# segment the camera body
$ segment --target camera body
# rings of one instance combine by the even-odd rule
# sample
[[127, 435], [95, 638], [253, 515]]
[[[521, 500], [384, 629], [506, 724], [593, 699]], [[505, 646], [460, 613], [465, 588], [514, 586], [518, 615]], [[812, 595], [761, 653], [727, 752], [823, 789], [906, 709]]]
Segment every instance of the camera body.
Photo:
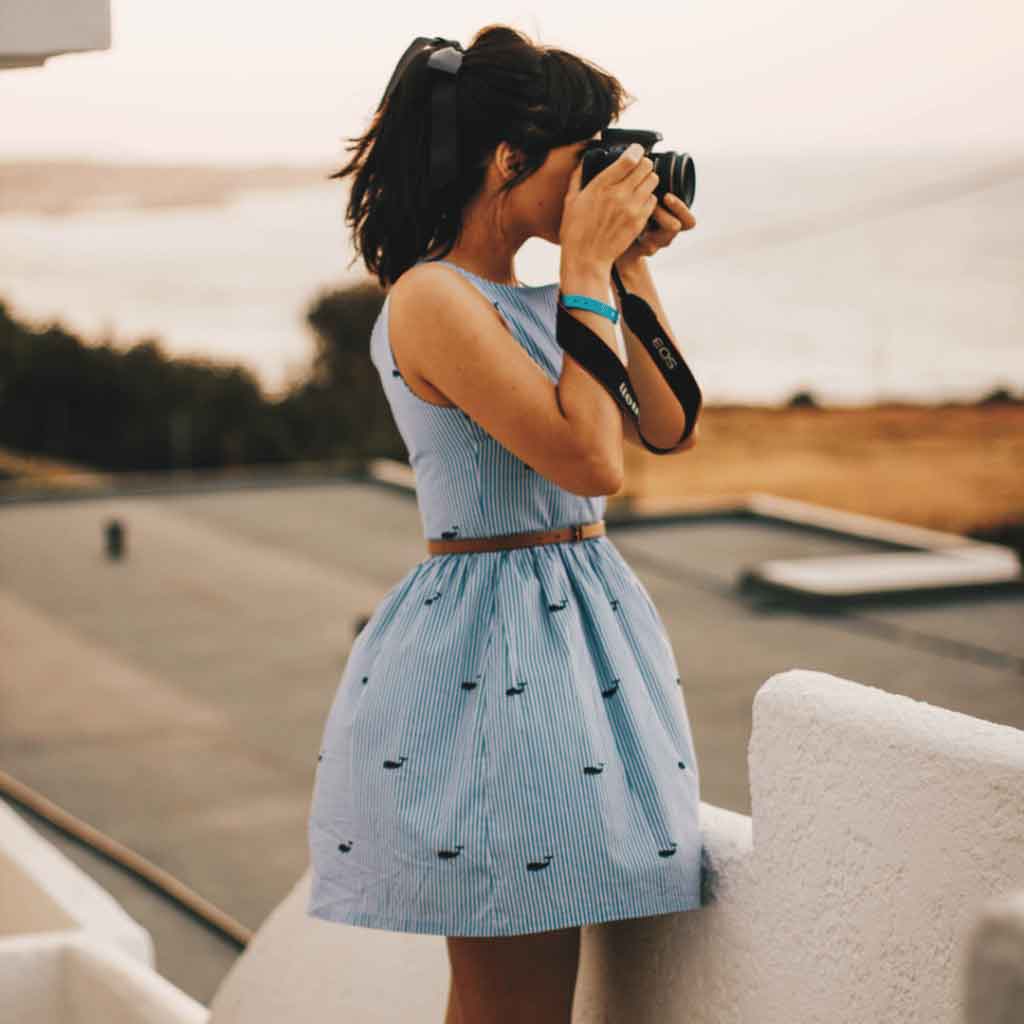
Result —
[[597, 174], [616, 160], [635, 141], [643, 146], [645, 154], [652, 162], [654, 172], [658, 175], [659, 183], [653, 191], [661, 201], [667, 192], [671, 192], [681, 199], [688, 208], [692, 208], [695, 189], [695, 169], [693, 161], [688, 153], [669, 151], [658, 153], [652, 151], [652, 146], [663, 138], [661, 133], [652, 130], [624, 129], [603, 129], [600, 139], [592, 140], [584, 151], [582, 160], [581, 189]]

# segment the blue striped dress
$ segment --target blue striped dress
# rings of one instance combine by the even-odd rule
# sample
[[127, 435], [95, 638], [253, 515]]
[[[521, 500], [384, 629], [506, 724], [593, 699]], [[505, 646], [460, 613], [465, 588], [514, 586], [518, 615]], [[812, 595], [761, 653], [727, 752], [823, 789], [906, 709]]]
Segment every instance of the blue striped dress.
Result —
[[[692, 909], [701, 905], [702, 835], [699, 826], [699, 773], [675, 654], [649, 593], [607, 535], [586, 540], [497, 551], [429, 555], [409, 570], [381, 599], [351, 648], [323, 729], [308, 822], [312, 883], [306, 912], [313, 917], [365, 927], [453, 936], [505, 936]], [[387, 299], [371, 333], [370, 352], [415, 472], [418, 509], [425, 538], [473, 537], [559, 527], [603, 518], [606, 498], [577, 496], [538, 474], [458, 408], [435, 405], [415, 395], [399, 375], [388, 338]], [[555, 336], [558, 285], [505, 286], [441, 260], [471, 281], [497, 309], [517, 341], [556, 383], [563, 356]]]

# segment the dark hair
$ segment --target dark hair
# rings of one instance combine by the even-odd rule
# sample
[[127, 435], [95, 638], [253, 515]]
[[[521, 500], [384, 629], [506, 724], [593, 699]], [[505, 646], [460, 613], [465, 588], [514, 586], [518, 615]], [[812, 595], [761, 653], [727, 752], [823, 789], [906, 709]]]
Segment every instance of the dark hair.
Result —
[[443, 245], [442, 257], [450, 252], [461, 231], [463, 208], [482, 186], [489, 157], [503, 139], [523, 153], [525, 158], [514, 177], [502, 183], [502, 193], [518, 185], [542, 166], [550, 149], [588, 139], [618, 117], [632, 97], [615, 78], [594, 64], [564, 50], [535, 43], [518, 30], [505, 25], [489, 25], [479, 30], [464, 54], [457, 81], [458, 170], [454, 182], [435, 193], [429, 188], [430, 99], [433, 71], [426, 66], [433, 48], [425, 47], [408, 64], [388, 101], [376, 112], [365, 134], [349, 140], [356, 156], [328, 179], [353, 178], [346, 213], [356, 252], [349, 266], [361, 255], [366, 266], [385, 288], [430, 250]]

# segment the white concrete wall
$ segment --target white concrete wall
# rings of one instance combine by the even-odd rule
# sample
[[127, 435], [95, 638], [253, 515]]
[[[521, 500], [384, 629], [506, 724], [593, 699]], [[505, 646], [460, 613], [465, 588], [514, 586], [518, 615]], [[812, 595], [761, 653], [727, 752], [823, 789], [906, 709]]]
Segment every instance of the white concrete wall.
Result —
[[[756, 694], [749, 757], [753, 818], [702, 804], [702, 826], [718, 877], [716, 899], [698, 911], [584, 927], [574, 1022], [733, 1024], [950, 1024], [964, 1021], [963, 975], [970, 926], [985, 901], [1024, 886], [1024, 733], [819, 672], [793, 670], [771, 677]], [[211, 1024], [299, 1019], [312, 1024], [349, 1018], [366, 1022], [441, 1021], [449, 979], [443, 937], [401, 934], [310, 920], [304, 913], [309, 877], [304, 877], [260, 929], [211, 1002]]]
[[0, 1020], [29, 1024], [73, 1024], [102, 1021], [106, 1024], [206, 1024], [208, 1009], [165, 979], [154, 969], [154, 947], [151, 935], [105, 890], [32, 827], [5, 801], [0, 799]]
[[880, 1024], [952, 1024], [963, 1019], [962, 965], [966, 957], [970, 925], [983, 902], [1024, 885], [1024, 732], [817, 672], [791, 671], [770, 678], [756, 694], [749, 754], [757, 898], [755, 910], [755, 1018], [765, 1024], [853, 1021]]
[[110, 894], [34, 829], [4, 800], [0, 799], [0, 938], [28, 933], [64, 931], [87, 932], [105, 944], [117, 948], [150, 968], [154, 963], [154, 946], [149, 932], [136, 922]]
[[111, 43], [110, 0], [4, 0], [0, 5], [0, 69], [41, 65], [51, 56], [66, 53], [110, 49]]
[[82, 933], [52, 932], [32, 934], [0, 940], [0, 1021], [22, 1024], [208, 1024], [208, 1009], [147, 966], [115, 948]]

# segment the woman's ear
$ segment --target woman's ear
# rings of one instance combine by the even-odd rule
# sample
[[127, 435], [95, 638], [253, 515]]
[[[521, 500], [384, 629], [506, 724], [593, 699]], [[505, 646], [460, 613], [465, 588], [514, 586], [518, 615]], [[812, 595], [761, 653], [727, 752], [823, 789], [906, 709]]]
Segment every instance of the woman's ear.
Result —
[[519, 173], [525, 163], [524, 153], [503, 139], [497, 146], [495, 152], [495, 160], [500, 174], [503, 180], [509, 180]]

